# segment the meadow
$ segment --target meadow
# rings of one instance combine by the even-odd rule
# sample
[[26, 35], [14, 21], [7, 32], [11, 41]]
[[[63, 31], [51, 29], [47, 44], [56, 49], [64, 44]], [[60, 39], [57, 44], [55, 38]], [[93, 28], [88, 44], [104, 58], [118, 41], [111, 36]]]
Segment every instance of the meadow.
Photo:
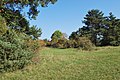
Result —
[[33, 64], [28, 66], [21, 70], [18, 70], [13, 72], [5, 73], [1, 73], [0, 76], [0, 80], [120, 80], [120, 47], [113, 47], [107, 46], [109, 47], [97, 47], [96, 50], [90, 51], [84, 51], [76, 49], [71, 49], [73, 48], [67, 49], [63, 49], [47, 48], [43, 48], [37, 55], [36, 62]]

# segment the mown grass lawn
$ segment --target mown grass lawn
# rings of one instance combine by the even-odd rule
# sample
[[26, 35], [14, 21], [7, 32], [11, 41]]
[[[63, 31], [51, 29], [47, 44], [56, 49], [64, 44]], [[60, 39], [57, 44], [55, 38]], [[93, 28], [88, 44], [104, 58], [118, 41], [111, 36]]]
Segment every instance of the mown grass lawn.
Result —
[[38, 55], [39, 62], [33, 65], [31, 65], [27, 67], [22, 70], [20, 70], [13, 72], [8, 73], [0, 74], [0, 80], [120, 80], [120, 47], [99, 47], [98, 50], [92, 51], [82, 51], [74, 49], [58, 49], [46, 48], [40, 51], [40, 52]]

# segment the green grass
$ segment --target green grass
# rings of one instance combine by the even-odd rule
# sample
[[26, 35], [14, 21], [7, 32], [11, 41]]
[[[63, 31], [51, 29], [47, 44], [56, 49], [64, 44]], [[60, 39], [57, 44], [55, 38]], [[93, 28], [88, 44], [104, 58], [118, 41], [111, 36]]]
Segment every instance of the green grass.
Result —
[[100, 47], [95, 51], [81, 51], [74, 49], [58, 49], [46, 48], [40, 51], [39, 55], [38, 53], [39, 60], [36, 64], [32, 65], [31, 65], [27, 67], [22, 70], [20, 70], [13, 72], [8, 73], [0, 74], [0, 80], [120, 80], [120, 47]]

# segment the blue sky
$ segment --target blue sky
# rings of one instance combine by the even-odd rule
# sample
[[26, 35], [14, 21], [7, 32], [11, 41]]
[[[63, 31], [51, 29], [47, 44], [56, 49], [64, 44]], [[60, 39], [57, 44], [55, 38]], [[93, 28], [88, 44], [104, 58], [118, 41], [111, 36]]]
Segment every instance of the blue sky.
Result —
[[52, 34], [55, 30], [59, 30], [64, 33], [67, 33], [69, 35], [74, 31], [75, 31], [79, 28], [83, 26], [85, 24], [82, 24], [82, 20], [83, 20], [85, 15], [87, 14], [88, 10], [94, 9], [98, 9], [102, 11], [103, 11], [103, 12], [106, 16], [110, 13], [108, 12], [113, 12], [114, 15], [118, 17], [116, 18], [120, 18], [120, 0], [58, 0], [54, 5], [50, 4], [49, 3], [48, 7], [44, 8], [40, 7], [39, 9], [40, 11], [39, 15], [38, 15], [36, 20], [32, 20], [30, 21], [30, 25], [36, 25], [42, 29], [42, 34], [40, 38], [41, 39], [46, 39], [44, 38], [50, 39], [50, 38]]

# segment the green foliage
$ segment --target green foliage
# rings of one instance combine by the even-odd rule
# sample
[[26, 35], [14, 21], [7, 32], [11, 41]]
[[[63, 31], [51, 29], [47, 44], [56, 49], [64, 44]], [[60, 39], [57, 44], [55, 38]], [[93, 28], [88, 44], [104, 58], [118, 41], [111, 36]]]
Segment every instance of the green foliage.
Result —
[[72, 33], [69, 38], [71, 40], [75, 40], [76, 42], [77, 38], [82, 37], [88, 37], [95, 46], [110, 46], [108, 45], [115, 46], [119, 46], [120, 44], [120, 19], [118, 19], [111, 13], [110, 12], [109, 16], [104, 16], [103, 12], [99, 10], [95, 9], [89, 11], [88, 12], [84, 18], [84, 19], [83, 23], [86, 25], [80, 28], [76, 32], [72, 32]]
[[75, 39], [71, 39], [69, 40], [69, 44], [71, 48], [76, 48], [86, 50], [93, 50], [94, 46], [90, 39], [87, 37], [76, 37]]
[[4, 0], [0, 1], [0, 14], [1, 12], [5, 14], [7, 13], [6, 10], [7, 8], [9, 10], [22, 12], [25, 7], [29, 8], [28, 12], [25, 13], [27, 13], [29, 18], [31, 18], [35, 19], [39, 12], [38, 8], [41, 4], [42, 7], [45, 7], [50, 3], [54, 4], [57, 0]]
[[[40, 28], [38, 28], [35, 26], [29, 27], [29, 22], [26, 20], [28, 19], [26, 19], [18, 12], [14, 12], [10, 11], [10, 13], [8, 10], [7, 14], [1, 14], [1, 16], [3, 16], [5, 18], [7, 27], [9, 28], [7, 29], [13, 29], [17, 31], [18, 32], [23, 32], [28, 35], [32, 37], [34, 39], [38, 39], [38, 37], [40, 37], [42, 33]], [[12, 15], [13, 14], [15, 15]]]
[[77, 41], [78, 48], [85, 50], [90, 50], [88, 51], [93, 50], [94, 45], [92, 43], [87, 37], [79, 37]]
[[42, 30], [41, 29], [36, 27], [37, 26], [32, 26], [31, 28], [30, 26], [29, 32], [27, 34], [31, 36], [33, 39], [37, 39], [41, 36], [42, 32]]
[[29, 21], [28, 23], [27, 18], [26, 20], [24, 16], [19, 13], [21, 12], [16, 12], [18, 11], [14, 12], [10, 10], [5, 10], [8, 12], [5, 14], [1, 13], [1, 16], [5, 18], [7, 27], [10, 29], [13, 29], [19, 32], [23, 32], [27, 34], [28, 35], [29, 35], [34, 39], [38, 39], [38, 37], [40, 37], [42, 33], [40, 27], [39, 29], [35, 27], [37, 26], [35, 26], [29, 27]]
[[[89, 11], [88, 12], [84, 18], [85, 20], [82, 22], [85, 23], [86, 26], [83, 28], [86, 28], [87, 31], [89, 31], [87, 34], [89, 34], [89, 36], [92, 42], [96, 45], [97, 45], [97, 40], [99, 39], [99, 35], [101, 35], [101, 28], [103, 28], [103, 26], [104, 16], [102, 15], [104, 15], [103, 12], [96, 9], [95, 11], [94, 9]], [[82, 35], [86, 35], [86, 34], [84, 34]], [[83, 32], [85, 33], [85, 31]], [[88, 29], [89, 30], [87, 30], [87, 29]]]
[[[27, 33], [25, 34], [31, 35], [34, 39], [38, 39], [36, 38], [40, 37], [41, 33], [41, 29], [37, 29], [36, 27], [29, 27], [29, 23], [25, 16], [28, 16], [29, 19], [36, 19], [36, 15], [37, 16], [39, 12], [38, 8], [41, 4], [42, 7], [45, 7], [50, 3], [54, 4], [57, 0], [1, 0], [0, 3], [0, 16], [1, 16], [5, 19], [7, 27], [9, 28], [7, 29], [13, 29], [17, 31]], [[27, 8], [30, 10], [23, 12], [25, 8]], [[33, 28], [32, 30], [30, 29]]]
[[63, 38], [63, 35], [61, 31], [57, 30], [52, 34], [51, 38], [53, 43], [59, 42], [58, 41], [58, 40]]
[[0, 35], [2, 35], [6, 33], [7, 29], [6, 23], [4, 19], [0, 16]]
[[25, 20], [25, 18], [22, 14], [21, 15], [19, 11], [14, 11], [7, 9], [5, 9], [6, 13], [0, 13], [1, 16], [5, 19], [7, 27], [10, 29], [12, 29], [16, 30], [20, 32], [24, 32], [24, 33], [28, 32], [29, 28], [29, 22], [28, 22], [26, 18]]
[[24, 40], [30, 39], [29, 38], [27, 35], [19, 33], [16, 33], [16, 32], [12, 30], [13, 31], [7, 31], [7, 33], [2, 36], [0, 36], [0, 72], [4, 72], [13, 71], [18, 69], [22, 69], [23, 67], [29, 63], [30, 63], [30, 61], [33, 55], [33, 53], [31, 49], [29, 49]]
[[49, 41], [47, 44], [47, 46], [55, 47], [53, 48], [59, 48], [63, 49], [68, 48], [70, 47], [69, 42], [69, 40], [67, 40], [67, 34], [65, 33], [60, 32], [62, 31], [57, 30], [52, 34], [51, 39], [52, 39], [50, 43]]
[[52, 34], [51, 39], [52, 39], [51, 42], [48, 43], [47, 46], [51, 46], [51, 47], [64, 49], [67, 48], [80, 48], [84, 50], [92, 50], [93, 49], [93, 45], [89, 38], [85, 37], [79, 37], [77, 34], [77, 32], [73, 32], [69, 38], [69, 39], [70, 40], [66, 39], [65, 35], [63, 35], [63, 33], [57, 30], [58, 31], [56, 31]]
[[72, 33], [69, 37], [70, 40], [73, 40], [74, 38], [74, 40], [79, 37], [77, 34], [77, 32], [72, 32]]
[[57, 48], [59, 48], [64, 49], [69, 47], [69, 43], [67, 39], [59, 39], [56, 43], [52, 44], [52, 47]]
[[40, 42], [38, 41], [40, 40], [36, 40], [28, 39], [29, 40], [25, 40], [25, 42], [27, 46], [28, 50], [29, 49], [34, 53], [38, 53], [41, 46]]
[[110, 15], [106, 17], [106, 20], [105, 25], [107, 26], [107, 30], [105, 31], [103, 35], [104, 35], [105, 38], [103, 39], [102, 44], [103, 45], [107, 45], [116, 46], [120, 45], [120, 39], [119, 41], [120, 37], [120, 19], [118, 19], [111, 13], [108, 14]]
[[41, 32], [42, 34], [41, 29], [36, 28], [36, 26], [29, 27], [29, 23], [26, 18], [25, 18], [23, 14], [24, 12], [22, 12], [24, 8], [29, 8], [29, 10], [28, 12], [25, 12], [25, 14], [27, 13], [30, 20], [31, 19], [35, 19], [39, 12], [37, 8], [38, 8], [40, 4], [43, 7], [47, 6], [50, 3], [54, 4], [57, 0], [1, 0], [0, 3], [0, 71], [2, 72], [13, 71], [17, 69], [21, 69], [22, 68], [30, 62], [33, 55], [39, 47], [39, 46], [38, 42], [33, 40], [32, 43], [33, 44], [27, 44], [32, 41], [30, 41], [30, 37], [31, 35], [33, 39], [38, 39], [39, 36], [40, 38]]

